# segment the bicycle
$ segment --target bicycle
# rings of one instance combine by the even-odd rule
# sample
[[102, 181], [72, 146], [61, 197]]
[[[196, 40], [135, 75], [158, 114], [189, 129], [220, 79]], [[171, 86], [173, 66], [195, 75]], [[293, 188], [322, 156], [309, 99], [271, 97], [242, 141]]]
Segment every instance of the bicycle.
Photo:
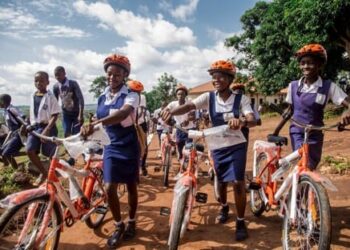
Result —
[[172, 163], [172, 149], [175, 145], [175, 142], [172, 140], [171, 135], [168, 129], [164, 129], [161, 136], [161, 158], [163, 174], [163, 185], [167, 187], [168, 187], [169, 183], [169, 173]]
[[[199, 192], [197, 192], [198, 162], [200, 158], [204, 155], [204, 146], [196, 142], [196, 141], [204, 136], [201, 131], [194, 131], [201, 133], [193, 134], [193, 130], [188, 131], [178, 126], [175, 127], [189, 134], [189, 138], [195, 139], [191, 142], [190, 142], [185, 145], [183, 157], [188, 159], [186, 166], [179, 175], [175, 185], [172, 206], [170, 214], [170, 231], [168, 241], [169, 249], [172, 250], [177, 249], [180, 241], [188, 227], [194, 202], [205, 203], [207, 202], [207, 194]], [[168, 209], [162, 207], [161, 214], [167, 214]]]
[[[312, 171], [308, 168], [308, 156], [309, 148], [308, 139], [311, 131], [316, 130], [328, 131], [337, 128], [340, 130], [340, 124], [319, 127], [300, 123], [292, 118], [291, 115], [282, 115], [283, 112], [273, 105], [272, 108], [284, 117], [273, 134], [268, 135], [267, 142], [263, 141], [255, 141], [254, 148], [253, 180], [250, 180], [249, 188], [250, 190], [250, 208], [254, 215], [258, 217], [265, 211], [272, 209], [279, 209], [279, 215], [284, 218], [283, 225], [282, 240], [284, 249], [289, 249], [293, 248], [302, 249], [329, 249], [331, 238], [331, 216], [329, 200], [327, 193], [326, 188], [333, 191], [337, 190], [330, 180], [316, 172]], [[281, 158], [282, 146], [287, 145], [288, 138], [279, 136], [280, 130], [289, 119], [298, 126], [304, 128], [305, 134], [303, 146], [285, 157]]]
[[[79, 145], [81, 149], [88, 147], [85, 151], [86, 163], [83, 169], [78, 170], [62, 159], [59, 159], [59, 147], [57, 147], [51, 161], [48, 173], [48, 178], [46, 182], [37, 188], [19, 192], [8, 196], [4, 199], [0, 201], [0, 207], [7, 209], [0, 218], [0, 238], [2, 249], [41, 249], [44, 247], [50, 249], [57, 249], [61, 232], [65, 223], [67, 227], [71, 227], [77, 219], [84, 221], [89, 228], [97, 228], [102, 222], [108, 210], [107, 201], [107, 196], [103, 187], [103, 163], [101, 157], [95, 157], [96, 152], [93, 145], [100, 144], [109, 144], [105, 142], [102, 142], [95, 138], [90, 141], [86, 141]], [[66, 149], [70, 144], [71, 148], [67, 151], [78, 151], [77, 140], [80, 140], [80, 135], [75, 135], [64, 139], [53, 137], [44, 136], [33, 131], [31, 133], [43, 140], [54, 142], [58, 145], [63, 145]], [[70, 195], [67, 194], [58, 177], [57, 173], [64, 178], [68, 178], [70, 191]], [[81, 187], [75, 177], [82, 177], [82, 182]], [[96, 131], [102, 131], [102, 127], [96, 127]], [[65, 207], [64, 212], [62, 205]]]

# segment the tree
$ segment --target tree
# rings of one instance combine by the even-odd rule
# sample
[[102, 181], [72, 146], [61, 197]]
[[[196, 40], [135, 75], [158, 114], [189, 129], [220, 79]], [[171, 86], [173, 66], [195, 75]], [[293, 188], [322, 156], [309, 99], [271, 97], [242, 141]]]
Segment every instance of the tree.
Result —
[[285, 87], [290, 81], [298, 76], [299, 72], [297, 63], [294, 57], [294, 53], [302, 46], [308, 43], [319, 43], [325, 46], [328, 52], [328, 62], [324, 71], [325, 76], [334, 80], [337, 74], [341, 70], [350, 70], [349, 58], [350, 52], [350, 1], [346, 0], [331, 0], [327, 1], [319, 0], [276, 0], [269, 3], [263, 2], [259, 2], [251, 9], [245, 12], [241, 19], [244, 31], [241, 35], [231, 37], [226, 39], [226, 46], [231, 47], [236, 50], [245, 54], [243, 59], [238, 60], [237, 65], [246, 69], [250, 70], [259, 85], [260, 90], [265, 94], [271, 94], [276, 92]]
[[178, 82], [176, 78], [175, 78], [171, 75], [164, 73], [159, 79], [158, 77], [158, 82], [156, 86], [154, 86], [152, 90], [150, 92], [146, 92], [145, 94], [147, 102], [147, 106], [150, 111], [151, 112], [160, 107], [162, 102], [168, 102], [172, 101], [176, 99], [176, 95], [175, 90]]
[[107, 86], [107, 81], [105, 76], [99, 76], [94, 79], [90, 87], [89, 92], [94, 94], [94, 98], [98, 98], [103, 92], [104, 90]]

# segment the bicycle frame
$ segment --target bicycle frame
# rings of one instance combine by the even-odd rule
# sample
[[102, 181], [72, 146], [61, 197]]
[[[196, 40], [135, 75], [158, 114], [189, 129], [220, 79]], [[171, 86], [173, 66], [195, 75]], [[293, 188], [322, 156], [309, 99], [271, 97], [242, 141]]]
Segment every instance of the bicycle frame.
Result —
[[[50, 198], [48, 207], [45, 211], [42, 223], [35, 238], [34, 246], [40, 248], [44, 246], [50, 235], [43, 239], [44, 234], [49, 222], [54, 203], [57, 202], [65, 205], [67, 209], [64, 214], [60, 205], [60, 215], [62, 218], [62, 224], [50, 233], [52, 234], [59, 230], [63, 231], [63, 222], [70, 218], [73, 218], [73, 220], [80, 219], [84, 220], [89, 217], [104, 200], [102, 197], [94, 202], [93, 207], [89, 206], [93, 204], [86, 204], [83, 198], [91, 196], [96, 181], [103, 187], [101, 182], [94, 169], [102, 169], [102, 158], [94, 158], [94, 154], [88, 154], [86, 164], [82, 170], [77, 170], [64, 161], [59, 159], [59, 147], [57, 147], [51, 160], [46, 183], [37, 188], [16, 193], [9, 196], [7, 202], [10, 206], [19, 204], [28, 201], [34, 197], [38, 197], [42, 195], [49, 194]], [[75, 176], [79, 177], [83, 177], [82, 185], [74, 188], [78, 188], [78, 193], [80, 193], [80, 197], [76, 200], [72, 200], [64, 189], [59, 180], [56, 172], [59, 172], [63, 177], [67, 177], [72, 180], [77, 182]], [[18, 240], [18, 243], [22, 241], [35, 214], [38, 204], [34, 203], [29, 209], [29, 212]], [[97, 162], [97, 164], [92, 163]]]
[[167, 131], [168, 132], [163, 132], [161, 136], [161, 159], [164, 166], [165, 162], [165, 156], [166, 148], [169, 147], [170, 147], [170, 151], [173, 145], [173, 141], [172, 141], [170, 133]]
[[[288, 163], [287, 167], [278, 168], [278, 163], [281, 158], [281, 146], [272, 145], [265, 147], [261, 146], [261, 141], [256, 141], [254, 147], [254, 158], [255, 160], [260, 153], [265, 153], [267, 156], [267, 163], [262, 169], [259, 175], [257, 177], [256, 168], [257, 161], [254, 161], [253, 176], [256, 176], [257, 183], [264, 183], [261, 179], [263, 174], [268, 170], [266, 190], [261, 192], [264, 203], [269, 206], [276, 205], [280, 201], [280, 212], [282, 215], [284, 210], [287, 213], [292, 222], [295, 220], [296, 212], [296, 205], [298, 185], [300, 177], [304, 175], [308, 175], [315, 181], [320, 183], [328, 189], [334, 191], [338, 190], [336, 188], [329, 179], [320, 175], [316, 172], [312, 171], [308, 168], [309, 150], [308, 138], [310, 131], [309, 129], [305, 129], [304, 143], [301, 147], [282, 159]], [[278, 189], [277, 180], [286, 173], [290, 169], [291, 165], [290, 163], [299, 159], [298, 162], [283, 181]], [[286, 203], [287, 193], [291, 193], [291, 205], [289, 212]], [[267, 198], [265, 192], [265, 191], [267, 192]]]

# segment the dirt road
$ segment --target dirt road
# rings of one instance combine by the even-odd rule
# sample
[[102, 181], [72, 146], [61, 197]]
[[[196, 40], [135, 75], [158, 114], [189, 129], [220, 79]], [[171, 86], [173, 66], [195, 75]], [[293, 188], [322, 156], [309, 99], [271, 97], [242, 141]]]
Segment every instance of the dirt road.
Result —
[[[249, 239], [241, 243], [236, 242], [234, 237], [235, 227], [235, 212], [232, 187], [229, 194], [230, 220], [225, 226], [214, 222], [220, 208], [213, 196], [212, 184], [208, 178], [204, 177], [199, 180], [199, 190], [208, 194], [208, 204], [197, 204], [193, 210], [190, 229], [182, 240], [180, 249], [273, 249], [281, 249], [281, 231], [282, 219], [276, 213], [271, 211], [258, 218], [254, 217], [247, 206], [246, 213], [246, 219], [248, 223]], [[128, 242], [123, 242], [118, 249], [167, 249], [167, 239], [169, 230], [168, 217], [161, 216], [159, 212], [161, 206], [170, 207], [172, 199], [173, 180], [171, 180], [169, 189], [161, 185], [161, 173], [156, 173], [152, 170], [161, 163], [156, 157], [156, 153], [158, 142], [155, 136], [149, 152], [148, 162], [150, 178], [141, 177], [141, 182], [139, 188], [139, 204], [137, 222], [137, 236], [135, 240]], [[332, 249], [350, 249], [350, 176], [328, 175], [338, 188], [339, 192], [328, 192], [331, 200], [333, 223]], [[83, 224], [79, 222], [71, 228], [66, 228], [61, 237], [60, 249], [104, 249], [108, 237], [112, 232], [114, 228], [111, 215], [109, 212], [104, 223], [99, 229], [93, 231]], [[329, 132], [325, 137], [324, 155], [331, 155], [350, 156], [350, 132], [341, 133]], [[251, 129], [249, 150], [251, 152], [254, 139], [265, 139], [267, 134], [271, 132], [278, 122], [278, 118], [263, 119], [263, 126]], [[122, 210], [127, 212], [126, 194], [122, 198]], [[248, 159], [247, 172], [251, 171], [252, 154], [250, 153]], [[282, 135], [288, 136], [286, 128], [282, 131]], [[178, 166], [174, 157], [173, 161], [174, 169]], [[127, 214], [123, 212], [123, 218], [127, 219]], [[202, 163], [202, 169], [206, 170], [206, 166]], [[289, 145], [285, 152], [290, 151]]]

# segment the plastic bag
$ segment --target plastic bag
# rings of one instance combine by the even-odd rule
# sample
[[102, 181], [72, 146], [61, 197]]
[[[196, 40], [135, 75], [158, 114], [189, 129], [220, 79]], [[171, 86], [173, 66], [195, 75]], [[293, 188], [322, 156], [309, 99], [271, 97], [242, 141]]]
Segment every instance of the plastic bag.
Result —
[[94, 128], [95, 130], [93, 134], [87, 137], [87, 140], [83, 140], [79, 135], [79, 137], [75, 136], [68, 137], [64, 142], [64, 146], [71, 157], [75, 159], [84, 152], [85, 149], [90, 147], [92, 148], [98, 146], [103, 146], [108, 145], [110, 144], [110, 140], [108, 135], [102, 125], [103, 124], [99, 124]]
[[246, 140], [241, 130], [233, 130], [228, 127], [228, 125], [223, 125], [215, 127], [203, 130], [204, 136], [209, 150], [213, 150], [231, 146], [246, 142]]

